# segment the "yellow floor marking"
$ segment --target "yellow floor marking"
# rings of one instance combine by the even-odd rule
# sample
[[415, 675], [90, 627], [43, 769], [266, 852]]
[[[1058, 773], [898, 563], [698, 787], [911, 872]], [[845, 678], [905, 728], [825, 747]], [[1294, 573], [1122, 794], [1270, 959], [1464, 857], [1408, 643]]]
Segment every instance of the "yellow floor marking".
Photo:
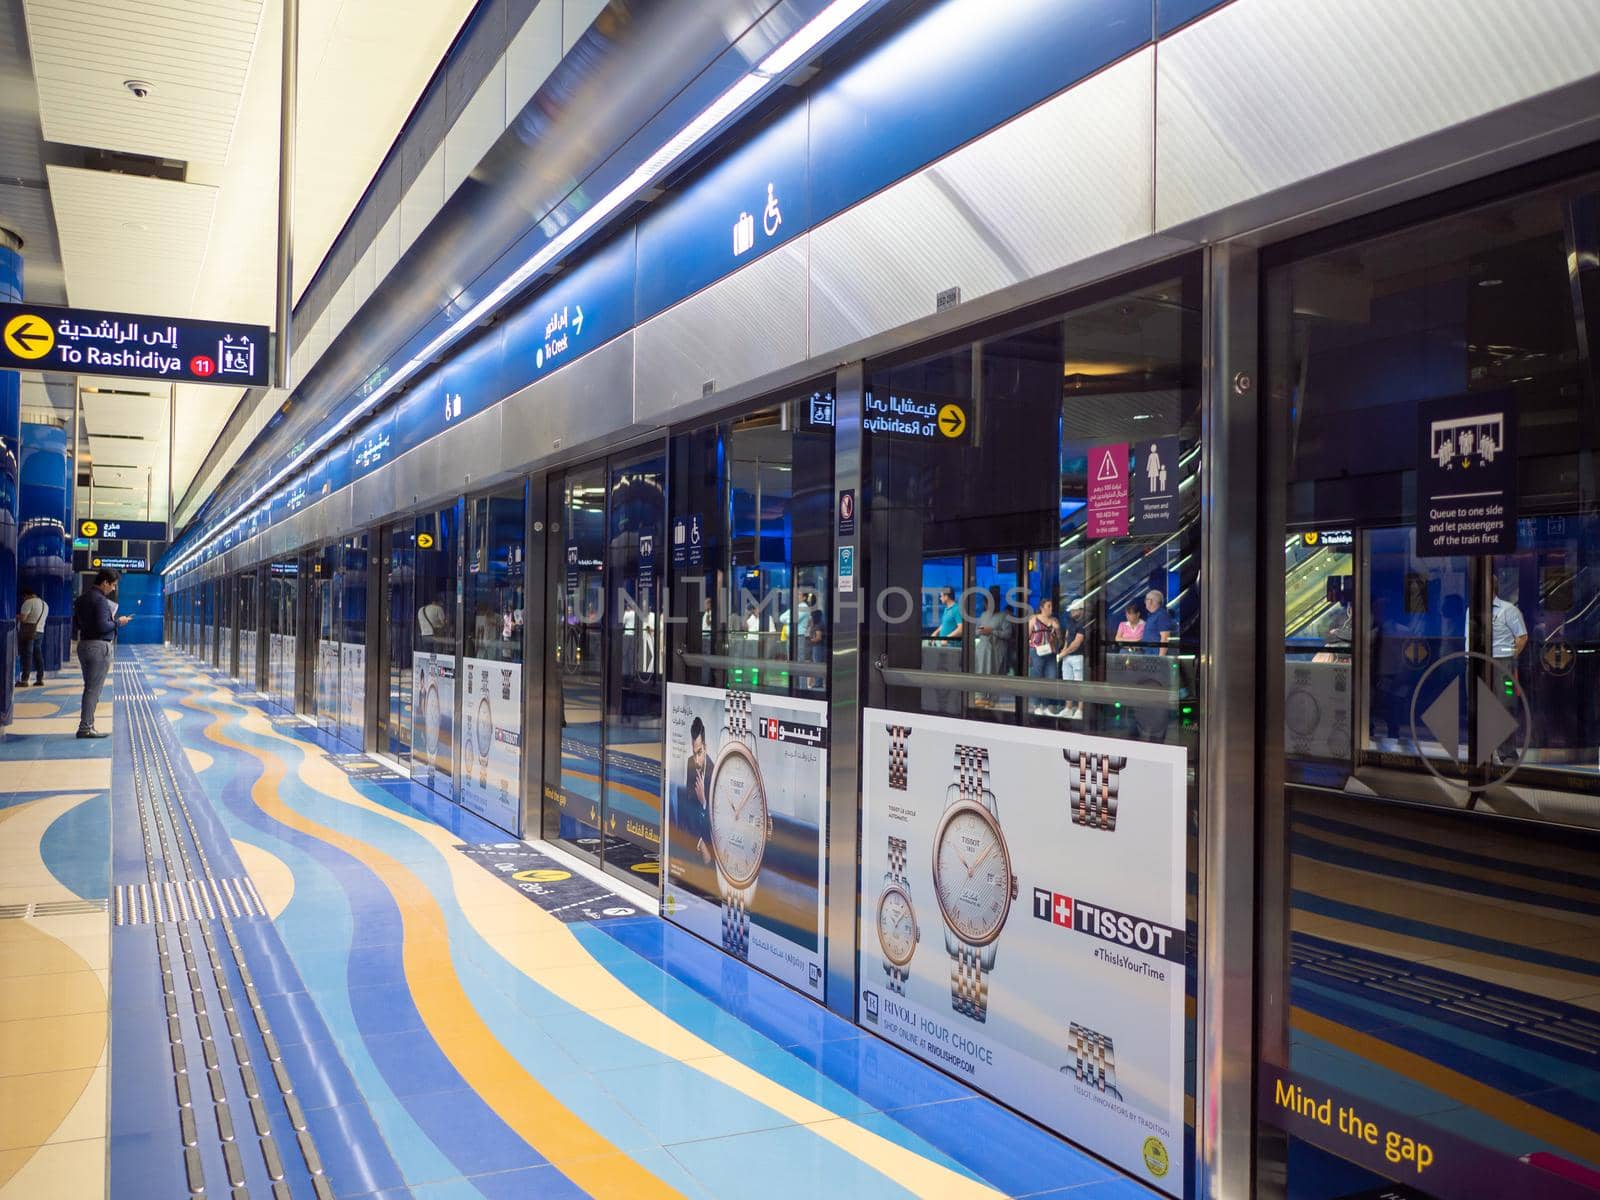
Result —
[[1600, 1163], [1600, 1132], [1575, 1124], [1438, 1063], [1297, 1007], [1291, 1009], [1291, 1021], [1295, 1028], [1452, 1098], [1502, 1123], [1567, 1151], [1583, 1162]]
[[[304, 752], [300, 776], [312, 788], [405, 826], [430, 841], [450, 870], [458, 903], [477, 932], [511, 964], [576, 1008], [647, 1047], [683, 1063], [800, 1124], [916, 1194], [929, 1197], [996, 1197], [1001, 1193], [849, 1121], [836, 1120], [838, 1114], [775, 1082], [705, 1041], [639, 998], [592, 958], [563, 923], [531, 903], [530, 920], [542, 938], [542, 954], [563, 958], [575, 946], [589, 962], [560, 970], [546, 970], [530, 948], [530, 940], [477, 927], [476, 914], [502, 901], [506, 886], [454, 850], [455, 840], [439, 826], [376, 805], [353, 789], [346, 774], [327, 762], [319, 747], [280, 735], [259, 713], [248, 712], [238, 720], [253, 733], [291, 743]], [[369, 845], [328, 832], [342, 845], [348, 842], [359, 857], [375, 853]], [[439, 1027], [425, 1010], [423, 1016], [443, 1045]], [[485, 1095], [504, 1119], [511, 1121], [507, 1111]], [[222, 718], [209, 729], [220, 732]], [[463, 992], [459, 1004], [471, 1005]]]
[[254, 883], [270, 918], [275, 920], [288, 906], [293, 897], [295, 880], [292, 870], [281, 858], [266, 850], [249, 843], [234, 839], [232, 843], [247, 873]]
[[101, 1200], [105, 1197], [106, 1143], [104, 1139], [52, 1143], [36, 1149], [0, 1152], [0, 1190], [0, 1200]]

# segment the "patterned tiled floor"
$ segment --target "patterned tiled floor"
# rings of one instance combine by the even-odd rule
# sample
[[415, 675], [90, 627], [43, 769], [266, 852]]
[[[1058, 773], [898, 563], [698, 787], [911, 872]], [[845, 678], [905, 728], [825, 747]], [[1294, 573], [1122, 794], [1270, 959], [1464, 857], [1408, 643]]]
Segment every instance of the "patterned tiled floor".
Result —
[[[97, 1197], [108, 1162], [111, 1197], [186, 1197], [203, 1180], [207, 1196], [538, 1197], [1061, 1197], [1135, 1200], [1153, 1194], [1090, 1157], [652, 915], [562, 923], [459, 847], [503, 842], [505, 836], [408, 783], [348, 775], [318, 732], [275, 715], [178, 654], [155, 649], [123, 651], [115, 740], [58, 760], [69, 737], [44, 724], [31, 755], [25, 720], [49, 722], [73, 694], [64, 680], [19, 720], [15, 754], [0, 763], [14, 799], [0, 813], [6, 877], [46, 896], [112, 898], [114, 913], [12, 920], [0, 990], [0, 1056], [10, 1091], [0, 1096], [0, 1200]], [[107, 987], [113, 996], [107, 1081]]]
[[[91, 1200], [105, 1195], [109, 933], [105, 902], [107, 895], [111, 742], [74, 739], [82, 680], [75, 667], [52, 675], [45, 686], [18, 690], [13, 720], [0, 743], [0, 1197], [71, 1197]], [[105, 701], [97, 721], [102, 730], [113, 728], [112, 704]]]

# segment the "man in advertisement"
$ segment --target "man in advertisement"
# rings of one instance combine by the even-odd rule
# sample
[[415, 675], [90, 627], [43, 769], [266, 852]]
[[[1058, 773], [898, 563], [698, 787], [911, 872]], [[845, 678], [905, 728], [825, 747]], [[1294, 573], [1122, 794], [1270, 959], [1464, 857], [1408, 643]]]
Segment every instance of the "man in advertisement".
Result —
[[681, 868], [681, 881], [702, 894], [714, 895], [716, 890], [710, 845], [708, 797], [710, 763], [706, 747], [706, 732], [703, 720], [698, 716], [693, 719], [690, 731], [690, 750], [683, 784], [675, 791], [672, 810], [672, 829], [682, 851], [673, 855], [675, 866]]

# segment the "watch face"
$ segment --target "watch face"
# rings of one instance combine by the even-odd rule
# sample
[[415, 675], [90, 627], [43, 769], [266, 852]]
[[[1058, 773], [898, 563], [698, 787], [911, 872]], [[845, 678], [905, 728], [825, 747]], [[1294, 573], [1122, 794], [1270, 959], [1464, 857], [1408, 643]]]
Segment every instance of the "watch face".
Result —
[[1300, 737], [1308, 737], [1314, 733], [1320, 721], [1320, 707], [1315, 698], [1305, 690], [1297, 689], [1289, 694], [1286, 703], [1286, 724], [1291, 731]]
[[761, 775], [753, 752], [741, 742], [726, 741], [714, 766], [709, 807], [713, 853], [724, 876], [736, 887], [745, 887], [755, 880], [764, 857], [767, 829], [767, 807]]
[[477, 718], [477, 727], [475, 731], [479, 757], [487, 757], [490, 751], [494, 729], [491, 705], [487, 697], [480, 699]]
[[439, 748], [441, 739], [441, 705], [436, 684], [430, 683], [423, 695], [424, 729], [427, 740], [426, 745], [430, 754], [436, 754]]
[[885, 958], [895, 967], [902, 968], [911, 960], [917, 941], [917, 930], [914, 913], [910, 900], [901, 888], [890, 886], [881, 894], [878, 907], [878, 935]]
[[981, 946], [993, 941], [1003, 927], [1012, 897], [1012, 872], [1004, 837], [993, 815], [984, 807], [969, 800], [959, 802], [947, 810], [936, 833], [933, 872], [936, 897], [947, 924], [960, 939], [970, 945]]

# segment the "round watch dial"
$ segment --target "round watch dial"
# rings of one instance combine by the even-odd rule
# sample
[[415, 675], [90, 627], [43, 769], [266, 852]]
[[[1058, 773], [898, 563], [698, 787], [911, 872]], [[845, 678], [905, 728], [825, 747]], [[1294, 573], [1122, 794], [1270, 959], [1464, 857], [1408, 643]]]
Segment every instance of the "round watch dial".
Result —
[[965, 800], [947, 810], [936, 833], [933, 871], [936, 896], [946, 922], [961, 940], [971, 945], [984, 945], [996, 938], [1004, 924], [1012, 897], [1012, 872], [1004, 837], [993, 815], [986, 808]]
[[885, 958], [895, 967], [902, 968], [911, 960], [917, 941], [917, 930], [913, 908], [904, 891], [897, 887], [888, 887], [880, 897], [878, 908], [878, 935]]
[[767, 832], [767, 806], [761, 774], [752, 751], [741, 742], [726, 742], [714, 767], [709, 808], [713, 853], [724, 876], [736, 887], [745, 887], [756, 879], [764, 855]]
[[480, 699], [475, 733], [479, 756], [487, 758], [492, 745], [494, 728], [491, 704], [487, 697]]

